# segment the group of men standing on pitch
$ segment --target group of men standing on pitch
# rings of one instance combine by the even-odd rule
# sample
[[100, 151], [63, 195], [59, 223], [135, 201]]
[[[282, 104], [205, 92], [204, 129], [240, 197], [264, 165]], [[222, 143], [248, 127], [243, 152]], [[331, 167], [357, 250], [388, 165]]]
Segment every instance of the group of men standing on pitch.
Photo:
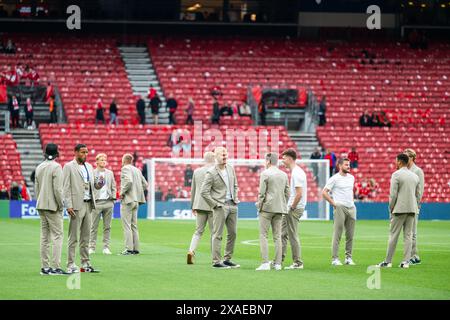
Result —
[[[41, 220], [41, 275], [61, 275], [79, 272], [99, 272], [90, 264], [90, 255], [95, 253], [98, 226], [101, 215], [103, 222], [103, 253], [110, 256], [110, 234], [113, 209], [116, 198], [116, 184], [113, 172], [106, 169], [107, 159], [107, 154], [99, 154], [96, 158], [97, 167], [95, 171], [87, 161], [88, 150], [85, 144], [77, 144], [74, 150], [75, 158], [63, 166], [55, 161], [59, 154], [57, 144], [48, 143], [45, 150], [45, 160], [36, 168], [35, 185], [37, 200], [37, 207]], [[133, 155], [125, 154], [122, 159], [120, 196], [121, 202], [121, 216], [125, 242], [125, 249], [121, 254], [125, 255], [134, 254], [139, 254], [139, 236], [137, 226], [137, 213], [139, 204], [145, 203], [144, 191], [148, 185], [140, 170], [133, 166]], [[67, 272], [61, 269], [61, 258], [63, 238], [63, 208], [66, 208], [69, 219], [68, 251]], [[75, 265], [76, 248], [78, 243], [81, 262], [81, 268]], [[50, 248], [53, 243], [53, 257], [50, 262]]]
[[[307, 204], [307, 180], [305, 172], [296, 163], [297, 155], [295, 149], [288, 149], [282, 153], [282, 163], [291, 173], [290, 180], [287, 174], [278, 168], [278, 153], [268, 153], [265, 157], [265, 170], [261, 173], [258, 198], [256, 205], [259, 215], [260, 244], [262, 263], [256, 270], [261, 271], [274, 269], [280, 271], [286, 256], [287, 241], [291, 246], [293, 264], [283, 269], [303, 269], [304, 265], [301, 256], [301, 248], [298, 232], [298, 225]], [[208, 222], [211, 234], [213, 268], [235, 268], [240, 266], [231, 261], [237, 232], [237, 222], [238, 186], [234, 168], [227, 163], [227, 150], [221, 146], [213, 152], [207, 152], [204, 157], [205, 165], [194, 171], [191, 193], [191, 206], [196, 219], [196, 230], [192, 238], [187, 257], [187, 264], [194, 264], [195, 250]], [[420, 264], [416, 243], [418, 215], [424, 188], [424, 178], [423, 171], [415, 165], [416, 153], [412, 150], [407, 149], [396, 157], [397, 171], [392, 174], [389, 204], [391, 227], [386, 260], [377, 265], [381, 267], [391, 267], [391, 263], [400, 232], [404, 229], [405, 246], [404, 257], [400, 267], [407, 268], [411, 264]], [[354, 190], [355, 178], [350, 173], [350, 159], [339, 159], [338, 164], [339, 172], [329, 178], [322, 192], [323, 198], [333, 206], [332, 266], [343, 266], [339, 258], [339, 246], [344, 229], [346, 240], [344, 265], [356, 265], [352, 256], [356, 217], [356, 208], [354, 202]], [[268, 249], [268, 232], [271, 227], [275, 249], [275, 258], [269, 262]], [[227, 242], [223, 261], [221, 255], [221, 248], [224, 224], [227, 228]]]

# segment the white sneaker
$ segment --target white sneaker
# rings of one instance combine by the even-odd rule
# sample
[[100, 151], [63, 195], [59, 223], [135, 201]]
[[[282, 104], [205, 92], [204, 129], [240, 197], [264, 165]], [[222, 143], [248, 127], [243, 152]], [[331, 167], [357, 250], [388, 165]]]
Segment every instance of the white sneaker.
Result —
[[283, 269], [282, 268], [281, 264], [274, 264], [273, 267], [275, 271], [279, 271]]
[[407, 262], [403, 262], [398, 266], [401, 268], [409, 268], [409, 263]]
[[257, 269], [256, 267], [256, 271], [269, 271], [270, 269], [270, 263], [262, 263]]
[[384, 268], [390, 268], [392, 267], [392, 263], [388, 263], [383, 261], [383, 262], [380, 263], [376, 265], [377, 267]]
[[339, 259], [333, 259], [331, 264], [334, 266], [341, 266], [343, 265]]
[[299, 269], [303, 269], [304, 267], [303, 263], [293, 263], [292, 265], [284, 268], [286, 270]]
[[68, 274], [79, 273], [80, 271], [79, 272], [79, 267], [75, 265], [72, 266], [67, 268], [67, 272]]
[[90, 248], [89, 251], [89, 255], [94, 254], [95, 254], [95, 250]]
[[107, 255], [111, 255], [112, 253], [109, 248], [105, 248], [104, 250], [103, 248], [103, 254]]
[[346, 258], [345, 261], [345, 265], [356, 265], [352, 259], [353, 258]]

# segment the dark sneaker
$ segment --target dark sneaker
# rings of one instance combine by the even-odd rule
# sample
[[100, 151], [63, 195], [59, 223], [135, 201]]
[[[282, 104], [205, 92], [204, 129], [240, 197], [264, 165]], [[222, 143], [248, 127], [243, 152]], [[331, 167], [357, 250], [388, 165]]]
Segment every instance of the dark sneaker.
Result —
[[133, 250], [135, 251], [132, 251], [132, 254], [137, 255], [141, 253], [137, 250]]
[[234, 263], [230, 260], [227, 260], [223, 261], [223, 264], [232, 268], [240, 268], [240, 265]]
[[194, 259], [195, 253], [193, 252], [188, 252], [187, 255], [187, 264], [194, 264]]
[[133, 255], [134, 253], [134, 251], [130, 250], [125, 250], [118, 255]]
[[421, 260], [415, 257], [413, 258], [411, 258], [409, 262], [410, 265], [417, 265], [421, 264]]
[[222, 263], [217, 263], [215, 264], [211, 267], [218, 269], [230, 269], [231, 267], [226, 265]]
[[80, 267], [80, 272], [93, 273], [99, 273], [99, 270], [95, 270], [92, 266], [88, 265], [86, 266], [85, 266], [81, 268]]
[[49, 275], [51, 274], [53, 270], [50, 268], [41, 268], [40, 275]]
[[66, 275], [70, 274], [66, 272], [59, 268], [55, 269], [53, 269], [50, 274], [53, 275]]
[[388, 263], [383, 261], [384, 262], [379, 263], [377, 266], [381, 268], [390, 268], [392, 267], [392, 263]]

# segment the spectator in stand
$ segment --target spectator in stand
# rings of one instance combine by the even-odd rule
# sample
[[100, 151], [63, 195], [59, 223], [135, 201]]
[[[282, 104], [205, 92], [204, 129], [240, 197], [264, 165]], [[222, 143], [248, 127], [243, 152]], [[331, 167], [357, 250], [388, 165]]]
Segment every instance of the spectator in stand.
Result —
[[150, 105], [151, 111], [153, 118], [153, 124], [157, 125], [158, 124], [159, 110], [161, 106], [161, 101], [158, 95], [155, 92], [155, 94], [149, 103]]
[[213, 105], [213, 114], [211, 120], [212, 120], [212, 124], [220, 124], [220, 106], [217, 100], [215, 98]]
[[335, 153], [330, 150], [331, 149], [326, 149], [326, 153], [323, 159], [327, 159], [329, 160], [330, 174], [330, 178], [334, 173], [336, 171], [334, 171], [336, 163], [337, 158], [336, 157]]
[[51, 123], [57, 123], [57, 112], [55, 102], [55, 97], [56, 96], [52, 95], [49, 100], [49, 104], [50, 120]]
[[391, 127], [391, 123], [388, 117], [387, 116], [385, 111], [381, 111], [378, 117], [379, 119], [379, 124], [382, 128], [384, 126]]
[[182, 199], [188, 198], [188, 192], [180, 187], [177, 187], [177, 198]]
[[17, 182], [13, 182], [11, 183], [10, 194], [10, 200], [22, 200], [21, 194], [19, 186]]
[[19, 102], [16, 96], [14, 95], [13, 95], [10, 100], [9, 103], [9, 112], [10, 110], [11, 118], [12, 128], [17, 128], [19, 127], [20, 115], [20, 109]]
[[116, 100], [117, 99], [113, 98], [112, 102], [110, 105], [109, 111], [110, 115], [110, 124], [114, 123], [117, 125], [119, 124], [118, 117], [118, 109], [117, 105]]
[[319, 126], [322, 126], [326, 124], [326, 98], [327, 97], [323, 96], [319, 105], [319, 109], [318, 113], [319, 117]]
[[155, 201], [162, 201], [163, 197], [163, 193], [161, 188], [162, 187], [158, 186], [156, 191], [155, 192]]
[[145, 124], [145, 102], [143, 98], [145, 97], [141, 96], [138, 100], [136, 104], [136, 109], [140, 120], [139, 123], [143, 125]]
[[155, 96], [157, 92], [156, 91], [153, 87], [153, 85], [150, 85], [150, 87], [148, 93], [148, 99], [150, 100]]
[[[312, 154], [311, 153], [310, 159], [315, 160], [317, 160], [322, 159], [323, 155], [322, 157], [321, 148], [319, 147], [318, 146]], [[312, 166], [314, 178], [314, 180], [317, 180], [318, 176], [318, 165], [317, 163], [313, 163]]]
[[260, 124], [262, 125], [266, 125], [266, 115], [267, 111], [266, 107], [265, 102], [262, 98], [261, 101], [258, 107], [258, 112], [260, 120]]
[[99, 121], [103, 122], [103, 124], [107, 124], [106, 123], [104, 115], [104, 111], [103, 104], [101, 99], [100, 97], [97, 101], [96, 106], [96, 119], [95, 124], [97, 125]]
[[214, 86], [211, 91], [211, 95], [213, 96], [216, 101], [218, 97], [222, 97], [223, 93], [222, 95], [221, 88], [218, 86]]
[[380, 123], [379, 119], [378, 112], [373, 112], [371, 118], [372, 125], [373, 127], [377, 127], [381, 126]]
[[372, 120], [372, 118], [367, 110], [365, 110], [363, 114], [361, 116], [359, 120], [360, 125], [366, 127], [371, 127], [373, 125]]
[[168, 189], [167, 195], [166, 193], [165, 201], [170, 201], [172, 199], [176, 198], [175, 194], [173, 194], [172, 189], [170, 186]]
[[178, 104], [173, 95], [174, 94], [170, 94], [169, 97], [169, 98], [166, 103], [166, 106], [169, 110], [169, 124], [176, 124], [175, 118], [175, 114]]
[[27, 183], [24, 181], [22, 181], [20, 188], [21, 196], [22, 200], [26, 201], [30, 201], [31, 200], [31, 196], [28, 189]]
[[238, 109], [238, 114], [241, 116], [247, 116], [251, 117], [251, 109], [249, 105], [244, 102], [244, 103], [239, 106]]
[[369, 187], [369, 193], [368, 195], [369, 199], [374, 199], [376, 198], [378, 194], [379, 186], [376, 182], [374, 178], [370, 178], [372, 179], [369, 179], [369, 184], [368, 189]]
[[226, 115], [231, 116], [233, 115], [233, 111], [231, 107], [232, 102], [231, 101], [227, 101], [229, 102], [225, 104], [225, 105], [220, 108], [220, 116], [222, 116]]
[[33, 107], [31, 102], [31, 98], [27, 98], [24, 112], [25, 111], [27, 129], [32, 131], [33, 127], [33, 116], [34, 114]]
[[2, 185], [0, 189], [0, 200], [9, 200], [9, 194], [7, 189], [6, 186]]
[[187, 165], [187, 166], [184, 173], [184, 186], [187, 187], [191, 186], [193, 174], [193, 171], [191, 165]]
[[7, 44], [6, 44], [4, 52], [8, 54], [15, 54], [16, 52], [16, 47], [14, 43], [13, 43], [11, 39], [8, 39]]
[[367, 179], [363, 179], [362, 181], [356, 184], [355, 189], [355, 198], [358, 200], [363, 200], [363, 201], [367, 199], [369, 195], [370, 191], [369, 186]]
[[50, 100], [53, 95], [54, 97], [54, 89], [52, 84], [50, 83], [52, 82], [48, 82], [47, 86], [46, 95], [46, 101], [49, 102], [49, 100]]
[[356, 151], [356, 148], [354, 147], [352, 147], [351, 151], [348, 155], [348, 159], [350, 160], [350, 168], [353, 169], [357, 169], [358, 167], [359, 155]]
[[193, 117], [194, 109], [194, 102], [192, 97], [189, 97], [187, 109], [186, 108], [187, 118], [186, 122], [187, 126], [189, 124], [193, 125], [194, 123]]

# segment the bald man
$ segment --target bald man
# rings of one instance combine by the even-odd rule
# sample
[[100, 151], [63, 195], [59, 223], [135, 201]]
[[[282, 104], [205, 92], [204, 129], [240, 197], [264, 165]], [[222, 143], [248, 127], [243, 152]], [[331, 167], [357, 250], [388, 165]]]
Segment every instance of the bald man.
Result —
[[125, 250], [121, 253], [122, 255], [139, 254], [139, 236], [137, 224], [137, 216], [139, 205], [145, 203], [146, 201], [144, 194], [144, 190], [148, 189], [148, 184], [139, 169], [132, 165], [133, 161], [133, 156], [130, 154], [125, 154], [122, 159], [121, 182], [120, 198], [121, 200], [121, 217], [125, 241]]
[[[241, 266], [231, 261], [234, 249], [237, 231], [238, 197], [238, 184], [234, 168], [231, 165], [227, 164], [228, 154], [226, 149], [222, 147], [218, 147], [214, 150], [216, 165], [212, 167], [206, 172], [205, 179], [201, 188], [201, 195], [213, 210], [213, 225], [212, 250], [213, 268], [220, 269], [238, 268]], [[223, 261], [221, 253], [223, 232], [225, 225], [227, 229], [227, 241]]]
[[206, 173], [215, 163], [214, 152], [206, 152], [204, 155], [204, 166], [196, 169], [193, 174], [191, 190], [191, 208], [193, 213], [196, 217], [196, 229], [194, 234], [193, 234], [189, 250], [187, 256], [187, 264], [194, 264], [195, 251], [202, 236], [207, 223], [208, 223], [211, 235], [212, 233], [212, 210], [208, 203], [204, 199], [201, 195], [201, 187], [205, 178]]

